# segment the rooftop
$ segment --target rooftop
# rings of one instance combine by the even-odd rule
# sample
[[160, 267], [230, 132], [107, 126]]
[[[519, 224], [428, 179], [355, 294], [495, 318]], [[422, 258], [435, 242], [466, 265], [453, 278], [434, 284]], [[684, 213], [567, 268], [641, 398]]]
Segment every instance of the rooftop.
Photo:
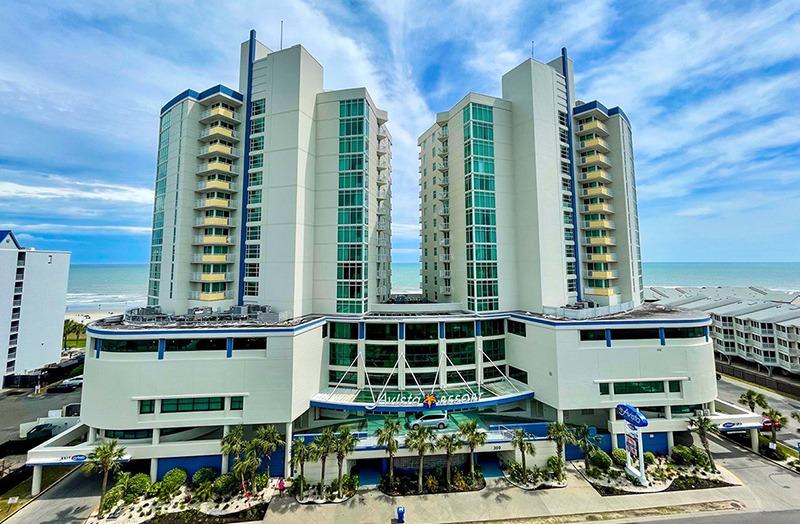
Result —
[[267, 306], [243, 306], [234, 307], [227, 311], [221, 312], [213, 312], [208, 308], [198, 308], [190, 311], [183, 315], [162, 313], [158, 307], [151, 307], [135, 308], [127, 311], [122, 315], [111, 316], [91, 323], [91, 327], [103, 329], [145, 330], [156, 329], [249, 328], [282, 327], [295, 327], [322, 318], [320, 315], [309, 315], [288, 319], [282, 319]]

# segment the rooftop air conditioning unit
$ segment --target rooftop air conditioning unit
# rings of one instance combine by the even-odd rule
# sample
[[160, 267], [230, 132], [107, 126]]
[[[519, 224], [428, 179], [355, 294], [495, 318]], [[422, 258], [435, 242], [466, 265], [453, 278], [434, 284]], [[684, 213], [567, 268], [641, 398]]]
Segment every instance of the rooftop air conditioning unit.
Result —
[[243, 317], [241, 318], [247, 317], [248, 313], [248, 306], [232, 306], [230, 309], [230, 315], [236, 317]]

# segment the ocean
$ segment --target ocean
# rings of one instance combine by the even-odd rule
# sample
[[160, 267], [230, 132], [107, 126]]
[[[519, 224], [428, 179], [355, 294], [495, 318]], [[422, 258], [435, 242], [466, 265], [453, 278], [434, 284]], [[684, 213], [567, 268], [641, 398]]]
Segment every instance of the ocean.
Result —
[[[670, 287], [679, 286], [757, 286], [785, 290], [800, 290], [800, 263], [643, 263], [644, 284]], [[113, 265], [73, 264], [70, 269], [67, 299], [67, 311], [116, 310], [145, 304], [148, 273], [148, 265]], [[411, 292], [419, 290], [419, 263], [393, 263], [392, 268], [392, 286], [394, 292]]]

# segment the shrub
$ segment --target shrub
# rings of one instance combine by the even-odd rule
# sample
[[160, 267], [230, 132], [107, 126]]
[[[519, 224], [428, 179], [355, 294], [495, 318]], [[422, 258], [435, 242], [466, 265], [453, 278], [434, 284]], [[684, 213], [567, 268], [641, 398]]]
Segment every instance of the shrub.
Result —
[[159, 498], [163, 499], [167, 499], [175, 495], [179, 490], [181, 486], [185, 484], [188, 478], [186, 471], [180, 468], [173, 468], [166, 473], [162, 479], [161, 484], [161, 488], [159, 492]]
[[648, 451], [643, 454], [644, 458], [645, 465], [648, 466], [655, 464], [656, 460], [654, 453]]
[[[303, 485], [305, 493], [308, 494], [309, 487], [307, 482], [304, 477], [299, 474], [293, 478], [286, 491], [289, 496], [299, 496], [300, 494], [301, 480]], [[388, 476], [386, 476], [386, 482], [388, 485]], [[385, 481], [381, 478], [381, 484]]]
[[692, 452], [688, 447], [681, 445], [677, 445], [673, 447], [671, 458], [675, 464], [684, 466], [693, 465], [694, 459]]
[[270, 478], [266, 473], [261, 473], [256, 475], [254, 484], [254, 488], [256, 491], [260, 491], [268, 487]]
[[565, 462], [560, 456], [555, 455], [548, 457], [546, 462], [546, 466], [551, 478], [561, 481], [564, 477], [564, 472]]
[[128, 489], [128, 493], [136, 497], [142, 496], [146, 494], [151, 485], [150, 476], [144, 473], [139, 473], [134, 475], [131, 479], [129, 483]]
[[162, 483], [159, 481], [156, 482], [151, 484], [146, 493], [147, 497], [154, 497], [158, 496], [161, 490]]
[[692, 463], [697, 466], [703, 468], [707, 467], [709, 464], [709, 459], [707, 454], [703, 448], [695, 445], [693, 445], [689, 448], [692, 456]]
[[230, 473], [225, 473], [216, 478], [213, 482], [212, 485], [213, 492], [217, 495], [222, 496], [227, 496], [232, 494], [236, 490], [237, 482], [234, 476]]
[[359, 485], [359, 479], [358, 475], [354, 474], [344, 474], [342, 481], [342, 490], [349, 496], [354, 495]]
[[627, 463], [627, 458], [628, 454], [627, 454], [626, 450], [619, 448], [612, 450], [611, 456], [613, 463], [617, 466], [621, 468], [625, 467]]
[[125, 493], [121, 486], [114, 486], [106, 491], [106, 493], [101, 510], [104, 513], [108, 511], [124, 498]]
[[468, 488], [467, 480], [463, 472], [459, 469], [455, 469], [452, 473], [451, 482], [451, 486], [453, 490], [460, 491], [466, 491]]
[[205, 481], [196, 486], [194, 490], [195, 496], [200, 502], [204, 502], [210, 500], [213, 494], [213, 485], [212, 481]]
[[606, 452], [602, 450], [598, 449], [591, 453], [589, 457], [590, 463], [602, 471], [606, 471], [610, 468], [612, 464], [612, 460]]
[[423, 480], [423, 484], [424, 490], [430, 493], [437, 493], [439, 490], [439, 482], [437, 478], [433, 475], [426, 475]]
[[204, 467], [197, 470], [192, 476], [192, 485], [197, 486], [201, 485], [207, 482], [213, 482], [217, 475], [213, 469], [209, 467]]

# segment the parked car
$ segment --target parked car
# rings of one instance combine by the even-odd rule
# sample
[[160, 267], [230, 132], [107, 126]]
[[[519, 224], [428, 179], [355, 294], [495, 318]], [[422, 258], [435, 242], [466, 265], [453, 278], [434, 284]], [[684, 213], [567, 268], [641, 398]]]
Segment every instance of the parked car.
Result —
[[409, 425], [412, 429], [416, 429], [420, 427], [431, 427], [439, 429], [444, 429], [448, 424], [448, 417], [447, 412], [433, 412], [421, 413], [415, 413], [415, 418], [410, 420]]
[[26, 440], [45, 440], [51, 438], [56, 427], [52, 424], [46, 423], [44, 424], [40, 424], [32, 428], [26, 435]]
[[[762, 420], [762, 424], [761, 431], [768, 432], [772, 432], [773, 422], [771, 419], [765, 417]], [[780, 422], [775, 423], [775, 430], [779, 431], [783, 428]]]
[[83, 380], [83, 376], [82, 375], [71, 378], [65, 379], [61, 384], [65, 385], [78, 387], [82, 387]]
[[73, 384], [66, 384], [62, 381], [61, 383], [50, 386], [46, 389], [48, 393], [58, 393], [71, 392], [76, 390], [80, 386]]

